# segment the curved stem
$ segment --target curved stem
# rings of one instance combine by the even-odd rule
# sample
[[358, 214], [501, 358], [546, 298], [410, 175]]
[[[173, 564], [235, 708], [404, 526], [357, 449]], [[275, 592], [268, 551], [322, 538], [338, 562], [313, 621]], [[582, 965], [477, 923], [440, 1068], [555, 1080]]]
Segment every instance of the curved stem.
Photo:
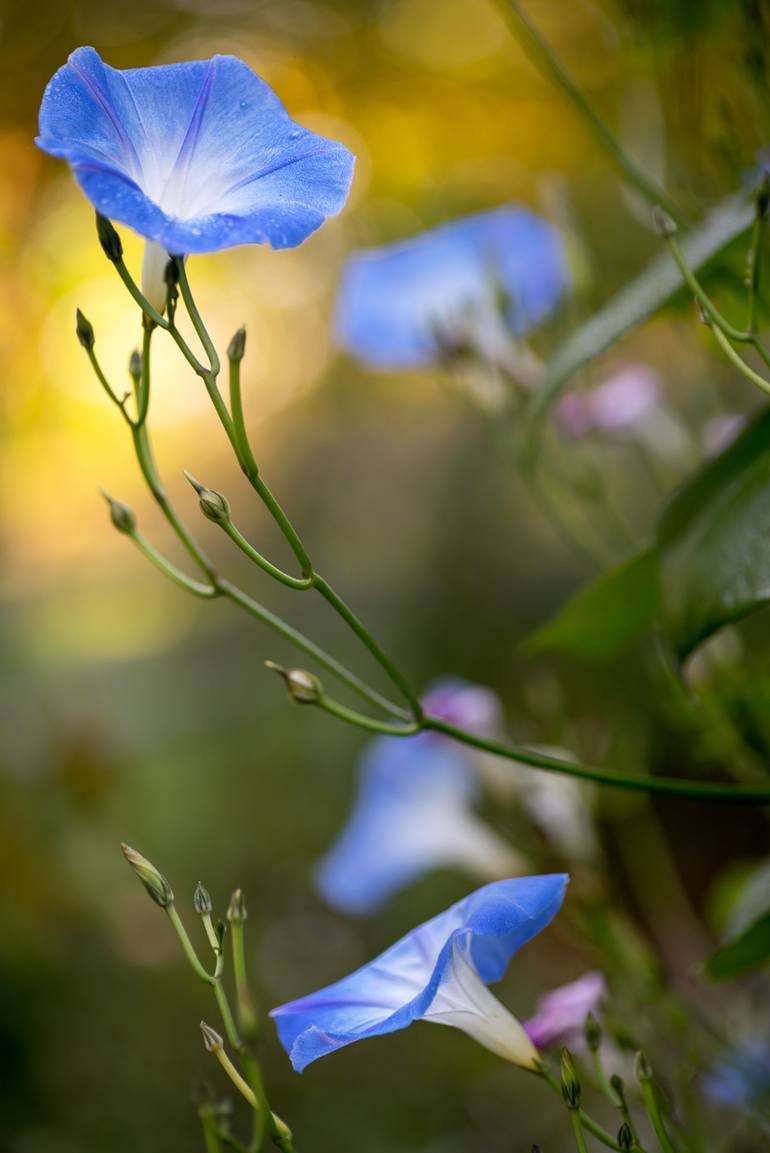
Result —
[[637, 190], [652, 206], [663, 205], [672, 217], [678, 218], [678, 210], [665, 192], [650, 181], [643, 171], [627, 154], [619, 142], [564, 66], [548, 43], [525, 14], [516, 0], [503, 0], [502, 11], [506, 15], [514, 35], [538, 68], [552, 79], [567, 97], [613, 160], [627, 182]]
[[129, 536], [145, 557], [162, 573], [183, 589], [201, 598], [212, 599], [218, 595], [216, 587], [212, 585], [206, 585], [191, 578], [171, 562], [164, 557], [135, 529]]
[[418, 721], [411, 724], [395, 724], [381, 721], [349, 708], [322, 693], [314, 703], [324, 711], [360, 728], [379, 733], [394, 736], [408, 736], [418, 734], [421, 730], [421, 726]]
[[220, 522], [220, 526], [225, 533], [242, 552], [254, 563], [269, 575], [287, 587], [297, 590], [305, 590], [313, 587], [313, 577], [296, 578], [285, 572], [273, 564], [252, 546], [233, 523], [230, 519]]
[[404, 711], [367, 684], [333, 657], [318, 646], [298, 630], [265, 608], [227, 580], [218, 579], [215, 584], [221, 595], [237, 604], [255, 618], [292, 643], [360, 695], [376, 706], [397, 717], [404, 717]]
[[215, 572], [211, 562], [171, 505], [161, 481], [155, 462], [147, 429], [146, 422], [132, 427], [132, 438], [137, 459], [143, 476], [164, 516], [183, 545], [213, 584], [215, 580]]
[[[575, 1111], [578, 1115], [582, 1126], [600, 1141], [611, 1149], [619, 1151], [620, 1146], [610, 1133], [588, 1115], [583, 1108]], [[532, 1071], [546, 1082], [554, 1091], [562, 1102], [563, 1099], [560, 1082], [544, 1067]]]
[[440, 732], [466, 745], [533, 767], [607, 785], [641, 792], [690, 797], [694, 799], [753, 805], [770, 805], [770, 787], [745, 787], [709, 782], [680, 780], [666, 777], [642, 777], [559, 759], [521, 746], [510, 745], [466, 731], [434, 717], [423, 716], [421, 728]]
[[96, 377], [111, 402], [120, 410], [121, 414], [128, 424], [132, 425], [133, 423], [125, 408], [125, 404], [128, 397], [127, 395], [122, 399], [115, 393], [108, 381], [103, 371], [96, 355], [93, 347], [86, 350], [89, 361]]
[[675, 236], [670, 235], [665, 238], [675, 261], [687, 286], [707, 316], [729, 339], [739, 343], [745, 343], [751, 341], [753, 335], [750, 331], [737, 329], [718, 310], [690, 268], [685, 259], [680, 246]]
[[364, 645], [402, 694], [409, 705], [415, 719], [421, 716], [421, 705], [402, 673], [384, 652], [366, 628], [327, 581], [316, 573], [313, 578], [313, 585], [321, 595], [332, 607]]
[[216, 349], [200, 314], [191, 292], [183, 259], [178, 257], [176, 261], [180, 293], [195, 330], [207, 355], [210, 371], [213, 377], [217, 376], [220, 370], [220, 361]]
[[717, 325], [713, 325], [711, 329], [715, 339], [727, 358], [733, 365], [749, 382], [753, 384], [766, 394], [770, 394], [770, 382], [766, 381], [763, 377], [752, 369], [733, 348], [724, 332]]
[[573, 1132], [578, 1153], [588, 1153], [586, 1141], [579, 1110], [570, 1110], [570, 1115]]
[[137, 399], [137, 411], [136, 424], [141, 426], [145, 423], [149, 409], [150, 391], [150, 358], [152, 334], [154, 330], [154, 324], [145, 321], [143, 329], [143, 337], [141, 359], [141, 374], [139, 380], [140, 390]]

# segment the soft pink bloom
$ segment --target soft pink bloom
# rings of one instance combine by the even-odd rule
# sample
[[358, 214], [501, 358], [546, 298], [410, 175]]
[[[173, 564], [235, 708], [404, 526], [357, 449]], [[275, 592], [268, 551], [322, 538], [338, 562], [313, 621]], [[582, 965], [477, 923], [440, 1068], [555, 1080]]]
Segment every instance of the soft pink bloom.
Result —
[[618, 370], [597, 387], [589, 391], [571, 392], [564, 396], [556, 406], [555, 417], [561, 432], [570, 439], [578, 439], [590, 431], [600, 431], [618, 434], [633, 430], [636, 425], [647, 418], [660, 403], [661, 383], [658, 373], [649, 366], [641, 363], [632, 363]]
[[597, 971], [591, 971], [572, 982], [544, 994], [537, 1002], [535, 1015], [524, 1023], [525, 1030], [536, 1047], [541, 1051], [557, 1044], [580, 1048], [582, 1042], [585, 1023], [589, 1013], [596, 1014], [606, 995], [606, 987], [603, 975]]

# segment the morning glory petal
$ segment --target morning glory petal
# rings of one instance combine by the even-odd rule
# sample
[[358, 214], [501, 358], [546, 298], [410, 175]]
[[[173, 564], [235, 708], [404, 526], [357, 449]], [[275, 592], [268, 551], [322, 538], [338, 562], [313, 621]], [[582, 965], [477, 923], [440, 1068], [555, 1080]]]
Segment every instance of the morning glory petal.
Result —
[[[563, 874], [508, 879], [490, 883], [406, 935], [383, 954], [354, 973], [316, 993], [274, 1009], [270, 1014], [276, 1021], [279, 1037], [299, 1073], [313, 1060], [358, 1040], [406, 1028], [415, 1020], [427, 1017], [441, 990], [451, 986], [456, 992], [458, 979], [455, 945], [484, 985], [500, 980], [513, 954], [548, 924], [561, 906], [568, 878]], [[438, 1012], [446, 1008], [445, 999], [439, 999]]]
[[353, 811], [337, 840], [318, 866], [315, 879], [319, 891], [329, 904], [352, 915], [374, 911], [396, 892], [432, 869], [456, 866], [484, 879], [503, 876], [520, 867], [520, 858], [472, 811], [478, 790], [470, 759], [444, 739], [430, 733], [408, 738], [377, 738], [369, 744], [362, 760], [359, 792]]
[[81, 187], [100, 213], [130, 226], [171, 253], [202, 253], [244, 243], [269, 243], [273, 248], [295, 247], [344, 205], [352, 176], [354, 158], [344, 146], [306, 130], [292, 121], [277, 96], [243, 61], [231, 56], [157, 67], [119, 71], [104, 64], [93, 48], [79, 48], [49, 82], [41, 105], [38, 144], [45, 152], [68, 160]]
[[344, 272], [336, 306], [336, 335], [339, 345], [366, 363], [379, 368], [422, 367], [438, 358], [444, 341], [470, 343], [494, 358], [508, 339], [500, 313], [502, 293], [506, 323], [520, 337], [549, 316], [563, 295], [568, 279], [564, 249], [559, 235], [545, 220], [525, 208], [511, 205], [448, 223], [403, 242], [354, 254]]

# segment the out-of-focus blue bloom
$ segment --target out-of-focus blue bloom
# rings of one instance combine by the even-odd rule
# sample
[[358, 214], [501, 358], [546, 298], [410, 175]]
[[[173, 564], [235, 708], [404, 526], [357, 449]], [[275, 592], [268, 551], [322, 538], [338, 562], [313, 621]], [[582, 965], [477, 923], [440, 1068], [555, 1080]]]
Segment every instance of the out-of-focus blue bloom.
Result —
[[753, 1113], [770, 1132], [770, 1045], [767, 1040], [756, 1037], [746, 1041], [721, 1059], [704, 1078], [703, 1086], [708, 1097], [715, 1103]]
[[596, 1014], [606, 995], [606, 987], [603, 974], [592, 970], [576, 980], [546, 993], [538, 1000], [534, 1016], [523, 1023], [525, 1030], [535, 1046], [541, 1051], [555, 1045], [580, 1048], [583, 1039], [585, 1023], [589, 1013]]
[[[368, 745], [363, 757], [357, 801], [347, 824], [316, 870], [316, 885], [328, 903], [350, 914], [362, 914], [377, 908], [395, 892], [433, 868], [459, 866], [484, 879], [506, 876], [522, 867], [519, 856], [472, 811], [479, 792], [472, 755], [439, 734], [425, 733], [409, 738], [378, 737]], [[441, 681], [422, 698], [427, 712], [481, 733], [496, 729], [501, 710], [497, 696], [489, 690], [460, 681]]]
[[68, 160], [83, 191], [102, 215], [128, 225], [168, 253], [179, 255], [209, 252], [244, 243], [268, 243], [275, 248], [295, 247], [344, 205], [352, 176], [354, 158], [344, 146], [317, 135], [293, 122], [276, 95], [243, 61], [231, 56], [215, 56], [208, 60], [121, 71], [105, 65], [93, 47], [77, 49], [47, 84], [40, 111], [40, 133], [36, 141], [41, 150]]
[[521, 1025], [485, 987], [502, 978], [514, 953], [549, 923], [561, 906], [568, 878], [557, 874], [497, 881], [485, 886], [411, 932], [369, 964], [325, 989], [272, 1010], [281, 1041], [298, 1073], [316, 1059], [360, 1039], [398, 1031], [420, 1019], [458, 1027], [504, 1058], [531, 1069], [539, 1061], [538, 1054]]
[[354, 254], [344, 271], [336, 309], [336, 336], [341, 347], [378, 369], [421, 367], [437, 359], [448, 347], [469, 346], [494, 360], [510, 342], [506, 325], [520, 337], [553, 312], [567, 284], [566, 260], [560, 236], [547, 222], [527, 209], [512, 205], [454, 221], [403, 242]]

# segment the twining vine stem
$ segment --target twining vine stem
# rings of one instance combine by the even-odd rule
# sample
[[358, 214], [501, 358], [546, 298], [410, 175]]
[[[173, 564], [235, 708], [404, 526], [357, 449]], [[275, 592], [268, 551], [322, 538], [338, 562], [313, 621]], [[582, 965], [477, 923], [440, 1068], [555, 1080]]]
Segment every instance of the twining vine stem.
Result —
[[[262, 477], [246, 431], [241, 392], [240, 366], [245, 346], [245, 333], [239, 329], [228, 348], [230, 409], [218, 388], [220, 359], [195, 302], [182, 257], [171, 257], [167, 271], [166, 317], [151, 306], [123, 262], [121, 243], [114, 230], [114, 249], [105, 251], [142, 312], [144, 329], [140, 371], [134, 375], [136, 417], [132, 417], [102, 371], [93, 349], [93, 331], [89, 344], [81, 339], [99, 381], [128, 424], [140, 470], [165, 519], [205, 578], [203, 582], [189, 576], [160, 553], [141, 535], [134, 521], [121, 528], [156, 568], [185, 590], [204, 599], [226, 598], [286, 639], [391, 719], [382, 720], [346, 706], [326, 694], [320, 686], [310, 702], [329, 714], [365, 730], [402, 737], [432, 730], [456, 741], [531, 767], [619, 788], [705, 800], [755, 805], [770, 804], [770, 787], [745, 787], [713, 782], [637, 776], [549, 756], [539, 751], [485, 737], [424, 714], [421, 704], [405, 676], [329, 582], [317, 572], [296, 529]], [[188, 476], [201, 499], [201, 508], [251, 561], [273, 578], [298, 592], [313, 590], [323, 598], [368, 651], [406, 703], [394, 703], [299, 631], [219, 574], [168, 498], [155, 464], [147, 423], [149, 410], [151, 336], [155, 326], [168, 332], [203, 383], [244, 474], [293, 551], [300, 569], [299, 577], [285, 572], [259, 553], [233, 524], [226, 499]], [[174, 323], [179, 295], [207, 359], [203, 364]], [[100, 229], [113, 226], [100, 217]]]

